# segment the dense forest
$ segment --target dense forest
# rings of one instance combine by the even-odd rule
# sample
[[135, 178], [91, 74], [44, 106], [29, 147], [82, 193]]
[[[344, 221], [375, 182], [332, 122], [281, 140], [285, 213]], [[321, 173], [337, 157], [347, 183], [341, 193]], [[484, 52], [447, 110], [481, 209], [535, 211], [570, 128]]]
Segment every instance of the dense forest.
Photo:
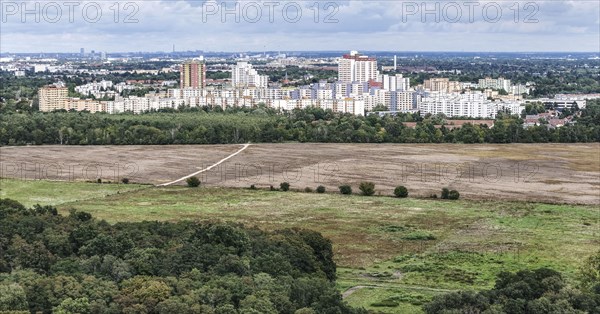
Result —
[[346, 305], [335, 287], [336, 267], [332, 259], [332, 243], [316, 232], [293, 229], [269, 232], [227, 224], [189, 222], [143, 222], [110, 224], [94, 219], [90, 214], [73, 210], [68, 216], [58, 215], [55, 207], [37, 205], [29, 209], [14, 200], [0, 199], [0, 312], [25, 313], [205, 313], [225, 314], [246, 313], [303, 313], [364, 313]]
[[[485, 125], [467, 124], [457, 130], [438, 126], [445, 118], [437, 116], [422, 117], [418, 114], [405, 114], [380, 116], [376, 115], [358, 116], [314, 108], [281, 112], [266, 107], [250, 108], [187, 108], [163, 110], [136, 115], [127, 113], [117, 114], [74, 112], [60, 112], [44, 113], [5, 107], [0, 109], [0, 145], [52, 144], [75, 145], [178, 144], [220, 144], [254, 142], [283, 142], [287, 141], [345, 143], [495, 143], [600, 142], [600, 101], [590, 101], [587, 107], [575, 115], [574, 123], [555, 129], [549, 128], [545, 125], [523, 128], [522, 116], [499, 113], [493, 127], [489, 128]], [[415, 128], [406, 127], [405, 122], [418, 122]]]

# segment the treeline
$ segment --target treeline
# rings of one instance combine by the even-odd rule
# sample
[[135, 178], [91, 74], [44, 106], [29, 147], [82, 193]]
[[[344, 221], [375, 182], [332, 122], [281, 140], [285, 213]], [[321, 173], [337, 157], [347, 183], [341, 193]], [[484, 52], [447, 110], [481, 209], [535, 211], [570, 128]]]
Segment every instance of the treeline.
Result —
[[16, 201], [0, 198], [0, 311], [20, 311], [38, 313], [205, 313], [225, 314], [246, 313], [364, 313], [346, 305], [335, 287], [336, 267], [332, 259], [332, 243], [316, 232], [295, 229], [267, 232], [228, 224], [185, 222], [144, 222], [111, 224], [93, 219], [89, 213], [73, 211], [67, 216], [57, 215], [56, 207], [38, 206], [28, 209]]
[[486, 314], [530, 314], [567, 313], [571, 314], [600, 313], [600, 251], [585, 262], [580, 275], [582, 280], [575, 285], [569, 284], [560, 273], [550, 269], [544, 268], [533, 270], [525, 270], [514, 273], [503, 272], [499, 275], [493, 288], [479, 292], [461, 291], [434, 297], [433, 301], [425, 305], [424, 309], [427, 314], [481, 313]]
[[[254, 142], [282, 142], [287, 141], [343, 143], [527, 143], [566, 142], [600, 142], [600, 102], [591, 102], [573, 124], [551, 130], [545, 125], [523, 128], [523, 120], [518, 115], [499, 114], [492, 129], [485, 125], [467, 124], [458, 129], [436, 127], [436, 123], [443, 120], [438, 117], [422, 117], [417, 114], [404, 114], [380, 117], [376, 115], [358, 116], [314, 108], [281, 113], [265, 107], [253, 108], [187, 108], [164, 110], [136, 115], [75, 112], [55, 112], [51, 113], [3, 111], [0, 117], [0, 145], [51, 144], [82, 145], [169, 144], [220, 144]], [[418, 122], [415, 128], [406, 127], [405, 122]]]

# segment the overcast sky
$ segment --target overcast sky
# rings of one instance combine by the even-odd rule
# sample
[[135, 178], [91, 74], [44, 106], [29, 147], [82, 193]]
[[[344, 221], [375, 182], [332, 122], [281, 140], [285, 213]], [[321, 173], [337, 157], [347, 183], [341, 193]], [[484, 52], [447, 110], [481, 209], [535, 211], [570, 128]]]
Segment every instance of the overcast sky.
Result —
[[228, 11], [224, 11], [221, 1], [159, 0], [133, 1], [100, 0], [94, 1], [79, 1], [77, 6], [70, 5], [71, 0], [12, 1], [1, 0], [0, 48], [1, 52], [77, 52], [81, 49], [112, 52], [137, 51], [171, 51], [174, 44], [177, 51], [190, 50], [223, 51], [354, 50], [417, 51], [575, 51], [598, 52], [600, 48], [600, 0], [555, 1], [427, 1], [424, 8], [421, 1], [385, 1], [365, 0], [333, 1], [319, 0], [318, 10], [314, 0], [306, 1], [276, 0], [270, 1], [227, 1]]

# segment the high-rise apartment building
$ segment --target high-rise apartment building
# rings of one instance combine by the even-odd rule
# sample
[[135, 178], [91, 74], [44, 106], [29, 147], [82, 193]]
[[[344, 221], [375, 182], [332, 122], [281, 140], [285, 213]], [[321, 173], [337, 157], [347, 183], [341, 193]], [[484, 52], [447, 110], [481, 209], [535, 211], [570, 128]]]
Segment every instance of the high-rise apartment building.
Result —
[[51, 111], [59, 109], [65, 109], [65, 104], [67, 100], [68, 96], [68, 88], [63, 85], [54, 84], [56, 85], [51, 85], [45, 86], [39, 89], [38, 93], [39, 99], [39, 110], [45, 112]]
[[356, 51], [351, 51], [350, 54], [346, 54], [339, 60], [338, 67], [338, 80], [345, 83], [377, 81], [379, 74], [377, 67], [377, 63], [376, 59], [361, 55]]
[[407, 91], [410, 87], [410, 78], [404, 78], [402, 74], [397, 74], [395, 75], [381, 75], [380, 80], [382, 83], [382, 89], [390, 91]]
[[180, 87], [183, 88], [196, 88], [194, 89], [203, 88], [206, 86], [206, 65], [203, 61], [194, 60], [182, 64], [180, 70]]
[[264, 75], [259, 75], [255, 69], [253, 69], [252, 65], [247, 62], [238, 62], [236, 65], [232, 66], [232, 86], [235, 88], [249, 87], [264, 88], [268, 88], [268, 76]]

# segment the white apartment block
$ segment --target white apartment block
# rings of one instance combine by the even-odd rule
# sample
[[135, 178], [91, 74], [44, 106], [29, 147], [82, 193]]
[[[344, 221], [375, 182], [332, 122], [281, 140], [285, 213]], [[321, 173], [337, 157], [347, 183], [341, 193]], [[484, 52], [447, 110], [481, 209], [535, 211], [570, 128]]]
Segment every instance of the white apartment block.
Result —
[[393, 91], [407, 91], [410, 87], [410, 78], [404, 78], [402, 74], [397, 74], [395, 75], [380, 75], [380, 81], [382, 82], [382, 86], [384, 90]]
[[268, 76], [264, 75], [259, 75], [255, 69], [253, 69], [252, 65], [247, 62], [238, 62], [236, 65], [232, 66], [232, 86], [235, 88], [251, 87], [262, 88], [268, 88]]
[[491, 77], [487, 77], [483, 79], [479, 79], [479, 88], [483, 88], [484, 89], [489, 88], [498, 90], [503, 89], [507, 92], [511, 92], [511, 81], [507, 79], [500, 77], [496, 79], [490, 78]]
[[379, 72], [377, 69], [377, 63], [376, 59], [361, 55], [356, 51], [351, 51], [350, 54], [345, 55], [338, 60], [338, 81], [346, 83], [358, 82], [362, 83], [372, 81], [377, 81], [379, 76]]
[[478, 92], [468, 92], [463, 94], [457, 93], [432, 92], [422, 99], [418, 107], [422, 115], [429, 113], [434, 115], [440, 113], [450, 117], [460, 117], [485, 118], [494, 118], [499, 110], [507, 110], [514, 114], [519, 114], [522, 110], [522, 106], [517, 102], [511, 102], [491, 101], [486, 99], [485, 94], [477, 91]]

